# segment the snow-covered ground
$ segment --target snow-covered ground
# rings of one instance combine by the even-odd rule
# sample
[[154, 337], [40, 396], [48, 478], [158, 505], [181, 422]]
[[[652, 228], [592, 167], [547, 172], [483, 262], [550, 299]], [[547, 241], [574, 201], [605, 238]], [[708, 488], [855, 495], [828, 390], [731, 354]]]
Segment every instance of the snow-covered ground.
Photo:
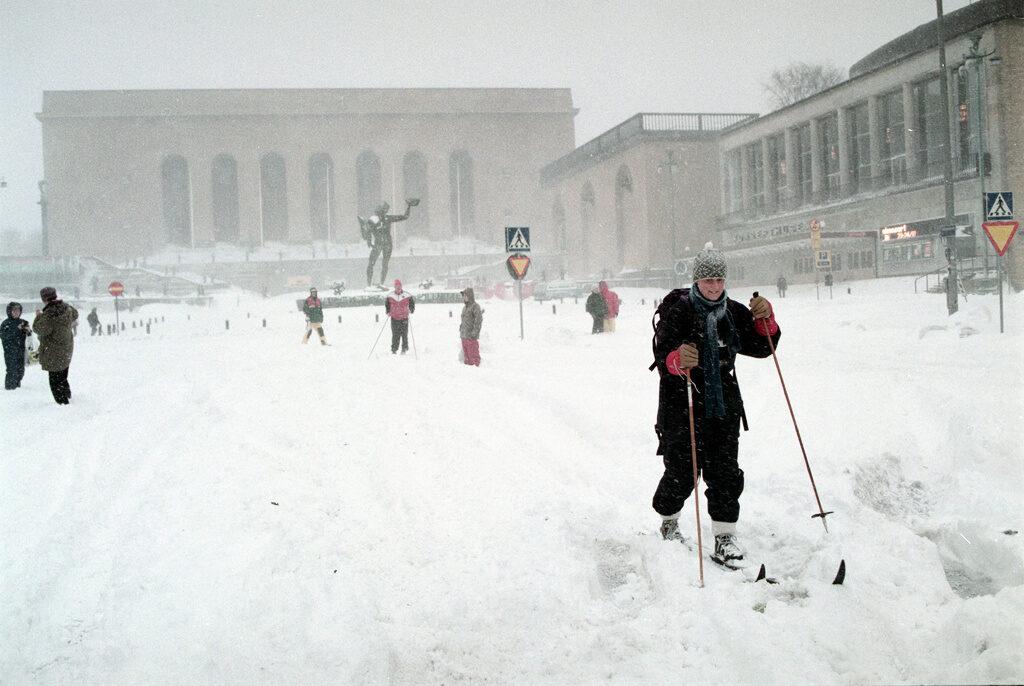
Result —
[[[266, 300], [226, 293], [210, 308], [151, 306], [133, 316], [167, 320], [114, 337], [90, 338], [83, 321], [70, 378], [74, 396], [70, 407], [54, 405], [41, 370], [29, 367], [23, 389], [0, 396], [4, 444], [0, 461], [0, 683], [450, 684], [725, 683], [1004, 683], [1024, 681], [1024, 470], [1021, 444], [1024, 298], [1007, 296], [1007, 333], [999, 334], [996, 297], [974, 297], [948, 319], [941, 296], [913, 294], [910, 280], [885, 280], [837, 288], [834, 300], [816, 300], [813, 287], [792, 287], [785, 301], [772, 297], [784, 333], [778, 354], [831, 527], [824, 534], [772, 360], [742, 360], [738, 369], [751, 427], [741, 438], [741, 463], [747, 475], [739, 533], [752, 561], [765, 562], [780, 584], [744, 583], [744, 575], [705, 564], [706, 586], [699, 589], [696, 554], [659, 538], [650, 499], [662, 471], [653, 433], [658, 379], [648, 370], [653, 291], [624, 290], [618, 333], [593, 337], [582, 304], [525, 304], [526, 339], [520, 340], [516, 303], [486, 300], [480, 369], [458, 364], [458, 306], [422, 305], [413, 317], [416, 356], [390, 356], [388, 331], [368, 360], [380, 324], [371, 309], [327, 310], [328, 347], [299, 345], [304, 323], [292, 296]], [[829, 584], [842, 557], [849, 567], [845, 586]], [[680, 522], [693, 530], [690, 502]]]

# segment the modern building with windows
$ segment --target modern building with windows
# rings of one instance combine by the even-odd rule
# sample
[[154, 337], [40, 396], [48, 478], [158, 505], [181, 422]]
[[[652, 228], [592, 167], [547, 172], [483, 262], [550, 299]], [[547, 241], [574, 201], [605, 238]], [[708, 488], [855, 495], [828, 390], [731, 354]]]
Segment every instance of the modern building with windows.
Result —
[[544, 224], [555, 238], [555, 249], [564, 255], [564, 266], [574, 277], [610, 276], [647, 268], [672, 268], [675, 262], [693, 254], [714, 236], [719, 210], [716, 183], [718, 164], [718, 136], [724, 129], [757, 116], [752, 114], [701, 113], [639, 113], [544, 167], [542, 177], [548, 210]]
[[441, 239], [464, 237], [500, 245], [504, 225], [531, 225], [541, 221], [539, 169], [573, 149], [575, 112], [569, 89], [409, 89], [46, 91], [40, 114], [44, 152], [44, 231], [51, 256], [80, 254], [116, 258], [150, 254], [167, 246], [196, 247], [222, 243], [253, 247], [270, 243], [359, 242], [357, 215], [369, 216], [380, 201], [390, 201], [393, 213], [403, 211], [405, 198], [421, 199], [408, 221], [396, 226], [396, 234]]
[[[740, 278], [748, 283], [773, 283], [780, 274], [792, 282], [814, 281], [820, 275], [810, 241], [811, 221], [819, 222], [823, 249], [830, 252], [832, 272], [837, 279], [924, 273], [944, 267], [949, 246], [970, 266], [994, 265], [994, 253], [983, 233], [983, 191], [1024, 191], [1024, 0], [982, 0], [944, 17], [946, 42], [956, 224], [961, 229], [950, 245], [940, 234], [945, 227], [944, 174], [945, 147], [935, 20], [884, 45], [851, 67], [848, 81], [780, 110], [729, 128], [720, 135], [721, 241]], [[1017, 288], [1024, 287], [1024, 247], [1010, 249], [1009, 270]]]

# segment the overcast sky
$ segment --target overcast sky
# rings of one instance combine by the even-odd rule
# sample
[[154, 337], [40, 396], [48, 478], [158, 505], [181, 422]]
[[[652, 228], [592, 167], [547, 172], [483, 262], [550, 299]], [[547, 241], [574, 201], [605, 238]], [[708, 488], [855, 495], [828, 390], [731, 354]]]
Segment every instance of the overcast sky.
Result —
[[[575, 122], [578, 145], [638, 112], [767, 112], [762, 84], [771, 70], [795, 61], [830, 62], [844, 70], [876, 47], [935, 17], [934, 0], [581, 0], [575, 1], [469, 0], [0, 0], [0, 174], [9, 184], [0, 191], [0, 227], [39, 230], [37, 181], [42, 178], [41, 128], [36, 118], [43, 90], [180, 88], [513, 87], [569, 87], [579, 113]], [[945, 0], [946, 13], [970, 4], [970, 0]]]

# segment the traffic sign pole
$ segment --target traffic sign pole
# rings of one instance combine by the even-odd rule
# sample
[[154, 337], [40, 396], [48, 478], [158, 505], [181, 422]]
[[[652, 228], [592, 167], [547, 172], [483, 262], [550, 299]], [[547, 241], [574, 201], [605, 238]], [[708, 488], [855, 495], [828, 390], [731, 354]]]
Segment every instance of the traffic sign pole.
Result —
[[115, 295], [115, 323], [117, 334], [118, 335], [120, 334], [119, 317], [119, 296]]
[[521, 279], [517, 281], [519, 304], [519, 312], [521, 335], [521, 340], [524, 340], [524, 328], [523, 305], [523, 298], [522, 281]]

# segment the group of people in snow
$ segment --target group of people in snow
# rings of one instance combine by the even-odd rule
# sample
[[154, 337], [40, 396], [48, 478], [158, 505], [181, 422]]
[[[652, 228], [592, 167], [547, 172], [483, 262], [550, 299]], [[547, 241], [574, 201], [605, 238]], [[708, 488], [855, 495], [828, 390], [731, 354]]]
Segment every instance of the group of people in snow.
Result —
[[[394, 279], [394, 288], [384, 299], [385, 312], [390, 321], [392, 335], [391, 354], [407, 354], [409, 347], [409, 338], [410, 316], [415, 312], [416, 304], [414, 295], [404, 290], [401, 280]], [[464, 305], [460, 321], [461, 357], [465, 365], [480, 366], [479, 340], [483, 318], [483, 311], [475, 299], [474, 291], [470, 286], [461, 291]], [[323, 327], [323, 305], [317, 293], [317, 288], [313, 287], [303, 305], [303, 311], [306, 317], [306, 332], [302, 342], [307, 343], [313, 330], [317, 331], [322, 345], [327, 345]]]
[[0, 326], [0, 332], [6, 369], [5, 390], [14, 390], [20, 388], [26, 364], [26, 341], [33, 331], [39, 340], [38, 361], [43, 370], [48, 372], [50, 389], [55, 402], [62, 405], [70, 404], [71, 390], [68, 378], [74, 347], [74, 336], [79, 314], [74, 307], [58, 299], [56, 289], [46, 286], [39, 293], [44, 307], [37, 311], [32, 324], [21, 318], [23, 310], [21, 303], [11, 302], [6, 307], [7, 317]]
[[618, 316], [621, 303], [619, 296], [609, 288], [605, 281], [600, 281], [598, 285], [594, 287], [585, 304], [585, 309], [593, 318], [592, 334], [616, 332], [616, 320]]

